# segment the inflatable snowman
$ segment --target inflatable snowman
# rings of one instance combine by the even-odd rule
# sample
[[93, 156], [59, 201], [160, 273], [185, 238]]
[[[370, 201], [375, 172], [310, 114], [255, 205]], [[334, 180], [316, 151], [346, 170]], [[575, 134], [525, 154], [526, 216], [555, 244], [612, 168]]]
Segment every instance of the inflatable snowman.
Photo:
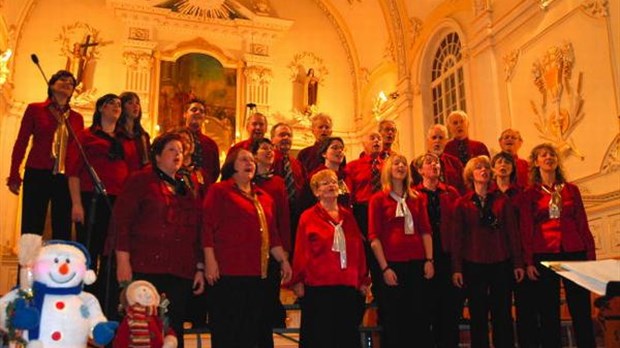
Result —
[[[96, 298], [91, 294], [82, 291], [83, 285], [92, 284], [96, 279], [95, 273], [88, 269], [90, 257], [84, 246], [78, 243], [67, 241], [52, 240], [47, 242], [40, 250], [32, 265], [32, 296], [24, 297], [22, 291], [17, 289], [10, 292], [0, 299], [0, 328], [6, 330], [10, 328], [24, 330], [23, 337], [28, 343], [27, 348], [85, 348], [89, 338], [99, 345], [105, 345], [111, 341], [118, 323], [107, 321]], [[13, 308], [8, 318], [6, 308], [11, 303]]]

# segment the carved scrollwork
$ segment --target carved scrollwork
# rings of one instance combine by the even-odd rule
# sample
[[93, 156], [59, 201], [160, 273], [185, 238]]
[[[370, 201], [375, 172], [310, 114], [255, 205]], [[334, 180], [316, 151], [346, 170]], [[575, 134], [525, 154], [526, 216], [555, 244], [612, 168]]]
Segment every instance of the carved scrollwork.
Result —
[[518, 61], [520, 55], [520, 51], [518, 50], [513, 50], [507, 54], [503, 57], [504, 66], [505, 80], [508, 81], [512, 78], [514, 70]]
[[582, 3], [581, 7], [584, 12], [590, 16], [595, 18], [608, 17], [608, 0], [587, 0]]
[[264, 67], [258, 66], [249, 66], [245, 69], [244, 73], [246, 77], [249, 84], [258, 85], [269, 85], [273, 79], [273, 75], [272, 70]]
[[153, 58], [152, 54], [144, 51], [125, 51], [123, 54], [124, 63], [127, 67], [129, 69], [141, 70], [142, 71], [147, 70], [147, 71], [151, 69], [153, 64]]
[[319, 84], [323, 84], [325, 77], [329, 74], [328, 70], [325, 65], [323, 59], [311, 52], [305, 51], [296, 54], [293, 59], [288, 65], [290, 73], [290, 79], [292, 82], [296, 81], [299, 75], [300, 68], [306, 72], [311, 67], [314, 71], [314, 77], [318, 80]]

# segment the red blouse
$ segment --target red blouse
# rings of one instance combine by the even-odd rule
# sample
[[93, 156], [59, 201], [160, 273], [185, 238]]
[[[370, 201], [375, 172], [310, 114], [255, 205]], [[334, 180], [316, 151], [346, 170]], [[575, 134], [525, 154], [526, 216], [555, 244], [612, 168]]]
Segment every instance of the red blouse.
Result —
[[[112, 145], [110, 141], [94, 133], [89, 127], [78, 134], [78, 138], [83, 148], [90, 163], [96, 172], [106, 189], [108, 194], [113, 195], [119, 195], [129, 174], [129, 168], [125, 159], [114, 159], [110, 158], [109, 153]], [[80, 180], [80, 188], [82, 192], [94, 192], [94, 185], [90, 175], [76, 144], [74, 142], [69, 145], [67, 152], [66, 173], [67, 177], [78, 177]], [[117, 139], [122, 143], [124, 139]]]
[[578, 187], [570, 183], [565, 183], [560, 193], [562, 200], [562, 209], [559, 219], [550, 219], [548, 207], [551, 195], [543, 190], [541, 184], [536, 184], [525, 190], [521, 199], [521, 225], [523, 246], [526, 264], [533, 265], [533, 253], [586, 252], [589, 260], [596, 260], [594, 239], [589, 227], [584, 205]]
[[255, 177], [254, 181], [256, 185], [270, 195], [274, 201], [275, 205], [276, 222], [280, 240], [285, 251], [290, 253], [291, 249], [291, 241], [290, 212], [287, 194], [284, 179], [273, 174], [269, 179], [263, 179]]
[[[455, 188], [440, 182], [436, 188], [439, 192], [439, 202], [441, 218], [439, 229], [441, 238], [442, 250], [447, 254], [451, 254], [452, 250], [452, 242], [454, 226], [453, 218], [456, 202], [459, 197], [459, 195]], [[415, 187], [428, 205], [428, 197], [422, 188], [424, 188], [423, 184], [420, 184]]]
[[517, 183], [520, 187], [525, 188], [529, 186], [529, 164], [526, 160], [522, 159], [515, 155], [514, 158], [516, 163], [516, 167]]
[[148, 152], [150, 148], [150, 139], [148, 133], [144, 133], [141, 135], [133, 138], [123, 135], [122, 143], [124, 152], [125, 160], [128, 166], [129, 172], [132, 173], [141, 169], [149, 163], [143, 163], [144, 156], [148, 157]]
[[219, 149], [216, 142], [209, 137], [199, 132], [195, 134], [198, 138], [202, 149], [202, 164], [201, 171], [203, 176], [205, 180], [205, 185], [208, 186], [216, 182], [220, 174]]
[[423, 242], [421, 236], [424, 234], [431, 234], [432, 232], [428, 216], [426, 210], [426, 205], [425, 200], [420, 197], [414, 198], [409, 196], [406, 201], [408, 207], [412, 215], [414, 224], [414, 234], [409, 235], [405, 234], [404, 225], [404, 217], [395, 217], [397, 202], [391, 198], [389, 192], [385, 191], [381, 191], [374, 194], [370, 200], [369, 205], [369, 240], [379, 239], [382, 245], [386, 260], [394, 262], [403, 262], [413, 260], [422, 260], [426, 258]]
[[[254, 204], [240, 192], [232, 178], [218, 183], [211, 186], [204, 201], [203, 208], [202, 247], [213, 247], [219, 267], [220, 274], [230, 276], [261, 276], [261, 241], [260, 222]], [[269, 232], [270, 247], [281, 246], [276, 221], [274, 216], [275, 208], [273, 199], [264, 191], [259, 188], [253, 188], [266, 216]]]
[[[458, 149], [459, 143], [464, 142], [466, 145], [469, 158], [470, 159], [477, 156], [483, 155], [490, 156], [488, 149], [484, 143], [466, 138], [461, 140], [453, 139], [448, 142], [445, 147], [444, 152], [455, 157], [460, 160], [459, 153]], [[462, 163], [464, 167], [466, 163]]]
[[472, 200], [476, 192], [472, 191], [458, 199], [454, 218], [455, 229], [453, 240], [452, 256], [453, 266], [453, 272], [462, 272], [462, 265], [464, 260], [470, 262], [488, 264], [511, 260], [515, 268], [522, 267], [523, 262], [522, 258], [521, 243], [517, 223], [512, 205], [507, 197], [492, 191], [487, 194], [487, 202], [491, 197], [493, 200], [491, 210], [499, 222], [499, 229], [494, 229], [481, 223], [480, 212]]
[[302, 283], [309, 286], [351, 286], [356, 288], [369, 284], [364, 247], [362, 240], [362, 235], [351, 212], [344, 208], [340, 207], [339, 212], [346, 241], [347, 268], [342, 269], [340, 265], [340, 253], [332, 250], [334, 234], [334, 225], [336, 223], [319, 203], [304, 212], [301, 216], [297, 230], [295, 250], [293, 261], [293, 278], [289, 284]]
[[122, 192], [115, 201], [111, 223], [106, 244], [116, 250], [129, 252], [133, 272], [156, 274], [170, 274], [193, 280], [197, 262], [202, 261], [202, 252], [199, 247], [200, 231], [200, 202], [189, 191], [185, 195], [173, 194], [163, 180], [159, 178], [152, 167], [148, 166], [130, 176]]
[[[38, 103], [33, 103], [28, 105], [22, 119], [17, 138], [12, 152], [10, 172], [8, 180], [8, 184], [21, 184], [21, 178], [19, 172], [19, 168], [23, 160], [31, 135], [33, 140], [26, 164], [26, 167], [37, 169], [53, 169], [54, 161], [51, 154], [54, 136], [58, 124], [56, 119], [49, 109], [52, 103], [50, 99], [44, 102]], [[82, 115], [72, 110], [71, 109], [68, 119], [70, 125], [76, 134], [83, 130], [84, 124]], [[73, 138], [69, 134], [69, 143], [73, 142]]]

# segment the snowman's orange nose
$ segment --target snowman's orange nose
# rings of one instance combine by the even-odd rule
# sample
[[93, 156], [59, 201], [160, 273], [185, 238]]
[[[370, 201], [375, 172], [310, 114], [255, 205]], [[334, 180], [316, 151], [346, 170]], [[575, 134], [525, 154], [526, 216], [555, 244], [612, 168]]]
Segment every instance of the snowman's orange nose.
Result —
[[61, 265], [59, 269], [60, 274], [65, 275], [69, 272], [69, 268], [67, 264], [65, 263]]

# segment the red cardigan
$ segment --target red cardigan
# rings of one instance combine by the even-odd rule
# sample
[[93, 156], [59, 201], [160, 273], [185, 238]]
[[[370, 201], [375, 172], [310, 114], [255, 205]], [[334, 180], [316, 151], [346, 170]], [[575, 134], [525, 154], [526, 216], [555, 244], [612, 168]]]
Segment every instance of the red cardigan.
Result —
[[432, 232], [426, 208], [425, 200], [421, 197], [414, 198], [409, 196], [406, 201], [413, 218], [414, 224], [414, 234], [410, 235], [406, 235], [404, 231], [404, 217], [395, 217], [397, 203], [392, 199], [387, 191], [381, 191], [374, 194], [370, 200], [369, 205], [369, 232], [369, 240], [379, 239], [382, 245], [384, 254], [387, 261], [398, 262], [404, 262], [412, 260], [424, 260], [426, 256], [422, 239], [422, 234], [431, 234]]
[[[439, 229], [441, 238], [442, 250], [447, 254], [451, 254], [452, 250], [452, 242], [454, 230], [454, 214], [456, 203], [459, 197], [459, 195], [455, 188], [440, 182], [437, 187], [439, 194], [439, 200], [441, 219]], [[419, 183], [415, 188], [424, 199], [428, 206], [428, 195], [423, 191], [424, 185]]]
[[521, 225], [523, 246], [526, 264], [533, 265], [533, 255], [539, 253], [582, 252], [586, 252], [589, 260], [596, 260], [594, 239], [589, 227], [584, 205], [578, 187], [570, 183], [565, 183], [561, 192], [562, 202], [562, 211], [559, 219], [549, 219], [548, 204], [551, 196], [543, 190], [540, 184], [536, 184], [525, 190], [521, 198]]
[[291, 249], [290, 212], [288, 198], [284, 181], [284, 179], [278, 176], [274, 175], [267, 179], [262, 179], [255, 177], [254, 181], [258, 187], [265, 191], [274, 200], [275, 206], [275, 217], [280, 240], [285, 251], [290, 253]]
[[[106, 244], [116, 250], [129, 252], [133, 272], [156, 274], [170, 274], [188, 279], [193, 279], [197, 262], [202, 261], [202, 253], [199, 247], [200, 229], [200, 203], [190, 191], [183, 195], [175, 195], [167, 187], [163, 180], [157, 175], [152, 167], [149, 166], [131, 175], [123, 191], [116, 199]], [[114, 244], [114, 232], [117, 236]]]
[[[460, 160], [458, 149], [458, 144], [461, 142], [465, 142], [466, 147], [467, 145], [468, 160], [474, 157], [482, 155], [490, 156], [488, 149], [484, 143], [466, 138], [461, 140], [453, 139], [448, 142], [445, 147], [444, 152], [457, 158]], [[466, 162], [464, 162], [462, 166], [465, 166]]]
[[201, 171], [205, 181], [205, 186], [209, 186], [217, 181], [220, 174], [219, 149], [216, 142], [209, 137], [199, 132], [194, 134], [197, 136], [199, 140], [202, 152], [202, 162]]
[[[111, 146], [111, 142], [93, 133], [89, 127], [78, 134], [78, 138], [85, 152], [90, 163], [95, 170], [106, 189], [108, 194], [113, 195], [119, 195], [129, 174], [129, 168], [126, 159], [112, 159], [108, 156]], [[78, 177], [80, 180], [80, 190], [83, 192], [94, 192], [94, 185], [90, 175], [76, 144], [74, 142], [69, 145], [67, 152], [66, 173], [67, 177]], [[121, 143], [128, 140], [118, 138]]]
[[[261, 256], [260, 251], [261, 241], [260, 222], [254, 204], [239, 191], [232, 178], [212, 185], [209, 189], [203, 205], [202, 247], [213, 247], [219, 267], [220, 274], [230, 276], [261, 276]], [[275, 210], [274, 201], [266, 192], [259, 188], [253, 188], [264, 211], [268, 223], [270, 247], [281, 246], [276, 221], [274, 214]]]
[[320, 146], [320, 142], [315, 142], [315, 144], [300, 150], [297, 156], [297, 160], [301, 163], [306, 173], [310, 173], [317, 167], [324, 162], [324, 158], [320, 156], [319, 150]]
[[352, 214], [349, 210], [340, 207], [339, 212], [346, 240], [347, 266], [344, 270], [340, 268], [340, 253], [332, 251], [334, 228], [329, 222], [336, 223], [319, 203], [302, 213], [297, 230], [295, 250], [293, 261], [293, 278], [289, 284], [302, 283], [309, 286], [349, 286], [357, 288], [369, 284], [364, 247], [362, 240], [362, 235]]
[[[44, 102], [38, 103], [33, 103], [28, 105], [22, 119], [17, 138], [12, 151], [10, 172], [8, 180], [8, 184], [21, 184], [21, 179], [19, 169], [24, 157], [31, 135], [33, 140], [26, 164], [26, 167], [37, 169], [53, 169], [54, 161], [51, 155], [54, 136], [57, 126], [57, 121], [55, 117], [48, 108], [53, 102], [49, 99]], [[82, 115], [70, 109], [68, 120], [76, 134], [80, 133], [84, 127], [84, 123]], [[73, 139], [69, 132], [69, 143], [73, 142]]]
[[478, 208], [474, 205], [473, 198], [475, 193], [472, 191], [458, 199], [454, 218], [455, 229], [452, 252], [453, 272], [462, 272], [463, 261], [488, 264], [511, 260], [515, 268], [522, 267], [523, 263], [520, 238], [516, 219], [512, 205], [507, 197], [491, 190], [487, 195], [488, 199], [493, 196], [492, 211], [500, 222], [501, 228], [495, 229], [481, 224]]

